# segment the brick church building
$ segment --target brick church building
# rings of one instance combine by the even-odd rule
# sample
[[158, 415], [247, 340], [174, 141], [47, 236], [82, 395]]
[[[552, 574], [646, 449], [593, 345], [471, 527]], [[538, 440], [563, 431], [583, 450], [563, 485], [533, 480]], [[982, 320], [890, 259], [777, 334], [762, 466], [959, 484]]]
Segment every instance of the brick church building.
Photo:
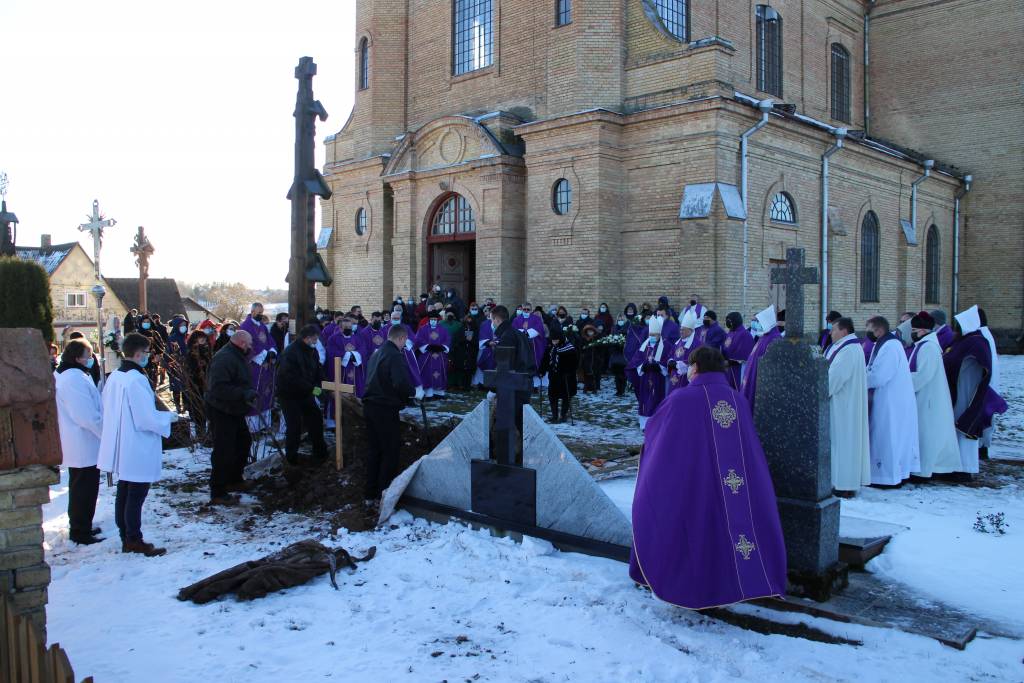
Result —
[[811, 318], [834, 308], [862, 323], [868, 316], [926, 308], [960, 309], [979, 302], [1005, 345], [1021, 333], [1024, 307], [1024, 94], [1017, 79], [1024, 70], [1024, 10], [1018, 0], [778, 0], [766, 4], [721, 0], [357, 0], [355, 107], [341, 131], [328, 137], [324, 174], [335, 195], [324, 203], [320, 248], [336, 283], [318, 292], [319, 304], [339, 310], [357, 303], [374, 310], [400, 296], [418, 295], [436, 282], [455, 287], [463, 298], [593, 307], [607, 301], [613, 311], [666, 294], [676, 303], [696, 292], [721, 314], [737, 309], [747, 316], [784, 296], [769, 276], [791, 245], [806, 248], [807, 264], [826, 272], [821, 286], [807, 288]]

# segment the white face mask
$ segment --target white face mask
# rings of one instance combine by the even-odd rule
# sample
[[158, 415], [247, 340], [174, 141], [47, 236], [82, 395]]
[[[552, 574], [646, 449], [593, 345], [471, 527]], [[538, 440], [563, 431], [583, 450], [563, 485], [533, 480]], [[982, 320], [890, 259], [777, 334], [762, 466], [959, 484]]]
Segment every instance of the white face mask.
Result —
[[232, 337], [235, 333], [235, 330], [231, 329], [227, 329], [226, 333], [228, 337]]
[[188, 330], [187, 326], [179, 326], [179, 331], [181, 334], [185, 334]]

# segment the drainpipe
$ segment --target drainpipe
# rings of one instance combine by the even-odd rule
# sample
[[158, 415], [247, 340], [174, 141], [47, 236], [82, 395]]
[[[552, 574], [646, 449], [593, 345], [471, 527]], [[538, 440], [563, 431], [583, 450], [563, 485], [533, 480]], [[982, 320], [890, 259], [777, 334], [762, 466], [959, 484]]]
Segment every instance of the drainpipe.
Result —
[[864, 137], [870, 137], [870, 105], [869, 82], [869, 67], [870, 63], [869, 52], [869, 37], [870, 15], [871, 10], [874, 6], [875, 0], [871, 0], [866, 8], [863, 21], [863, 88], [862, 95], [864, 127]]
[[828, 222], [830, 157], [844, 147], [844, 140], [848, 132], [846, 128], [838, 128], [833, 131], [835, 142], [822, 156], [821, 161], [821, 303], [821, 320], [823, 327], [829, 310], [828, 302], [829, 294], [829, 226]]
[[770, 99], [758, 101], [757, 106], [761, 113], [761, 119], [753, 126], [741, 135], [741, 193], [744, 210], [743, 237], [743, 276], [742, 309], [746, 315], [747, 305], [747, 297], [749, 266], [749, 251], [748, 208], [748, 141], [751, 136], [762, 128], [767, 125], [769, 116], [775, 103]]
[[924, 162], [924, 174], [911, 183], [911, 216], [910, 220], [912, 233], [916, 236], [917, 220], [917, 208], [918, 186], [926, 179], [930, 177], [932, 168], [934, 167], [934, 161], [929, 159]]
[[960, 205], [961, 199], [971, 190], [972, 175], [965, 175], [963, 178], [963, 185], [957, 192], [955, 196], [954, 209], [953, 240], [953, 266], [951, 310], [955, 311], [959, 310], [959, 284], [960, 236]]

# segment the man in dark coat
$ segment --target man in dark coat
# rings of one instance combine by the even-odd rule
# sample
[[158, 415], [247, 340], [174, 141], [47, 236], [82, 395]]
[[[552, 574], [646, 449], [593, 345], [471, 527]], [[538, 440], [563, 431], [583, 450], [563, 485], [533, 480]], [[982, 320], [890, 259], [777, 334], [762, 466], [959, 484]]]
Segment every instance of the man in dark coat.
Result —
[[315, 399], [321, 394], [321, 368], [316, 347], [320, 331], [317, 325], [306, 325], [300, 332], [300, 340], [286, 347], [278, 364], [276, 381], [277, 395], [286, 425], [286, 458], [288, 463], [294, 465], [298, 463], [298, 449], [303, 430], [307, 431], [312, 443], [314, 460], [319, 462], [327, 458], [326, 445], [323, 436], [323, 422], [321, 413]]
[[252, 385], [247, 356], [252, 346], [252, 336], [244, 330], [237, 330], [224, 347], [215, 354], [208, 371], [205, 398], [207, 414], [213, 435], [213, 448], [211, 458], [210, 492], [212, 505], [228, 505], [237, 503], [237, 498], [230, 496], [228, 492], [246, 490], [243, 473], [251, 444], [251, 440], [245, 417], [257, 398], [257, 393]]
[[548, 393], [551, 409], [551, 423], [565, 422], [571, 412], [571, 402], [577, 391], [577, 371], [579, 363], [579, 353], [575, 346], [568, 340], [560, 327], [554, 325], [549, 352], [549, 380]]
[[400, 448], [400, 426], [399, 413], [415, 392], [409, 378], [404, 350], [409, 330], [403, 325], [392, 325], [388, 332], [388, 339], [370, 359], [367, 374], [366, 388], [363, 398], [363, 412], [369, 434], [366, 483], [364, 493], [367, 500], [377, 500], [389, 486], [398, 472]]
[[[495, 347], [509, 347], [514, 349], [511, 369], [516, 372], [532, 375], [536, 374], [537, 368], [533, 345], [532, 341], [526, 333], [514, 328], [509, 318], [509, 313], [507, 307], [499, 305], [492, 310], [491, 317], [491, 322], [494, 327], [494, 335], [491, 344]], [[515, 413], [516, 417], [516, 428], [522, 434], [522, 407], [530, 402], [531, 391], [522, 391], [515, 394], [517, 404]]]

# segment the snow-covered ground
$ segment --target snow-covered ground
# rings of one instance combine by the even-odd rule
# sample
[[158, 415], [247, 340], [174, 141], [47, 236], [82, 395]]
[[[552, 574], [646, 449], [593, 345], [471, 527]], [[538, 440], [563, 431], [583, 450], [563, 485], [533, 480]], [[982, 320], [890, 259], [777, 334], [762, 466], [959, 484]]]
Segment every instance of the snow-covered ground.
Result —
[[[624, 564], [555, 550], [548, 543], [529, 539], [519, 544], [456, 524], [436, 525], [399, 513], [388, 529], [330, 537], [324, 522], [283, 513], [253, 525], [244, 509], [207, 513], [199, 509], [205, 492], [168, 486], [208, 467], [203, 458], [183, 450], [166, 454], [166, 481], [152, 492], [143, 517], [147, 539], [169, 548], [166, 556], [153, 559], [122, 555], [114, 539], [91, 547], [75, 547], [66, 540], [66, 479], [54, 487], [45, 514], [47, 557], [53, 570], [48, 617], [49, 640], [65, 646], [79, 676], [94, 675], [97, 681], [299, 681], [313, 678], [364, 681], [1023, 681], [1024, 641], [981, 635], [962, 653], [920, 636], [793, 615], [775, 616], [781, 620], [797, 620], [862, 646], [828, 644], [778, 635], [762, 635], [659, 602], [630, 583]], [[1005, 632], [1024, 633], [1019, 569], [1024, 563], [1024, 472], [1006, 464], [997, 489], [928, 484], [895, 491], [870, 491], [842, 505], [849, 514], [908, 526], [868, 568], [1004, 627]], [[358, 553], [376, 545], [377, 558], [339, 576], [338, 592], [322, 577], [307, 585], [249, 603], [227, 600], [201, 606], [175, 600], [178, 589], [224, 568], [310, 536]], [[1024, 453], [1024, 358], [1004, 363], [1012, 412], [1002, 420], [999, 447]], [[1004, 511], [1010, 526], [1006, 536], [984, 535], [971, 530], [977, 512]], [[97, 521], [115, 539], [112, 490], [102, 486]], [[629, 480], [608, 482], [623, 496]]]

